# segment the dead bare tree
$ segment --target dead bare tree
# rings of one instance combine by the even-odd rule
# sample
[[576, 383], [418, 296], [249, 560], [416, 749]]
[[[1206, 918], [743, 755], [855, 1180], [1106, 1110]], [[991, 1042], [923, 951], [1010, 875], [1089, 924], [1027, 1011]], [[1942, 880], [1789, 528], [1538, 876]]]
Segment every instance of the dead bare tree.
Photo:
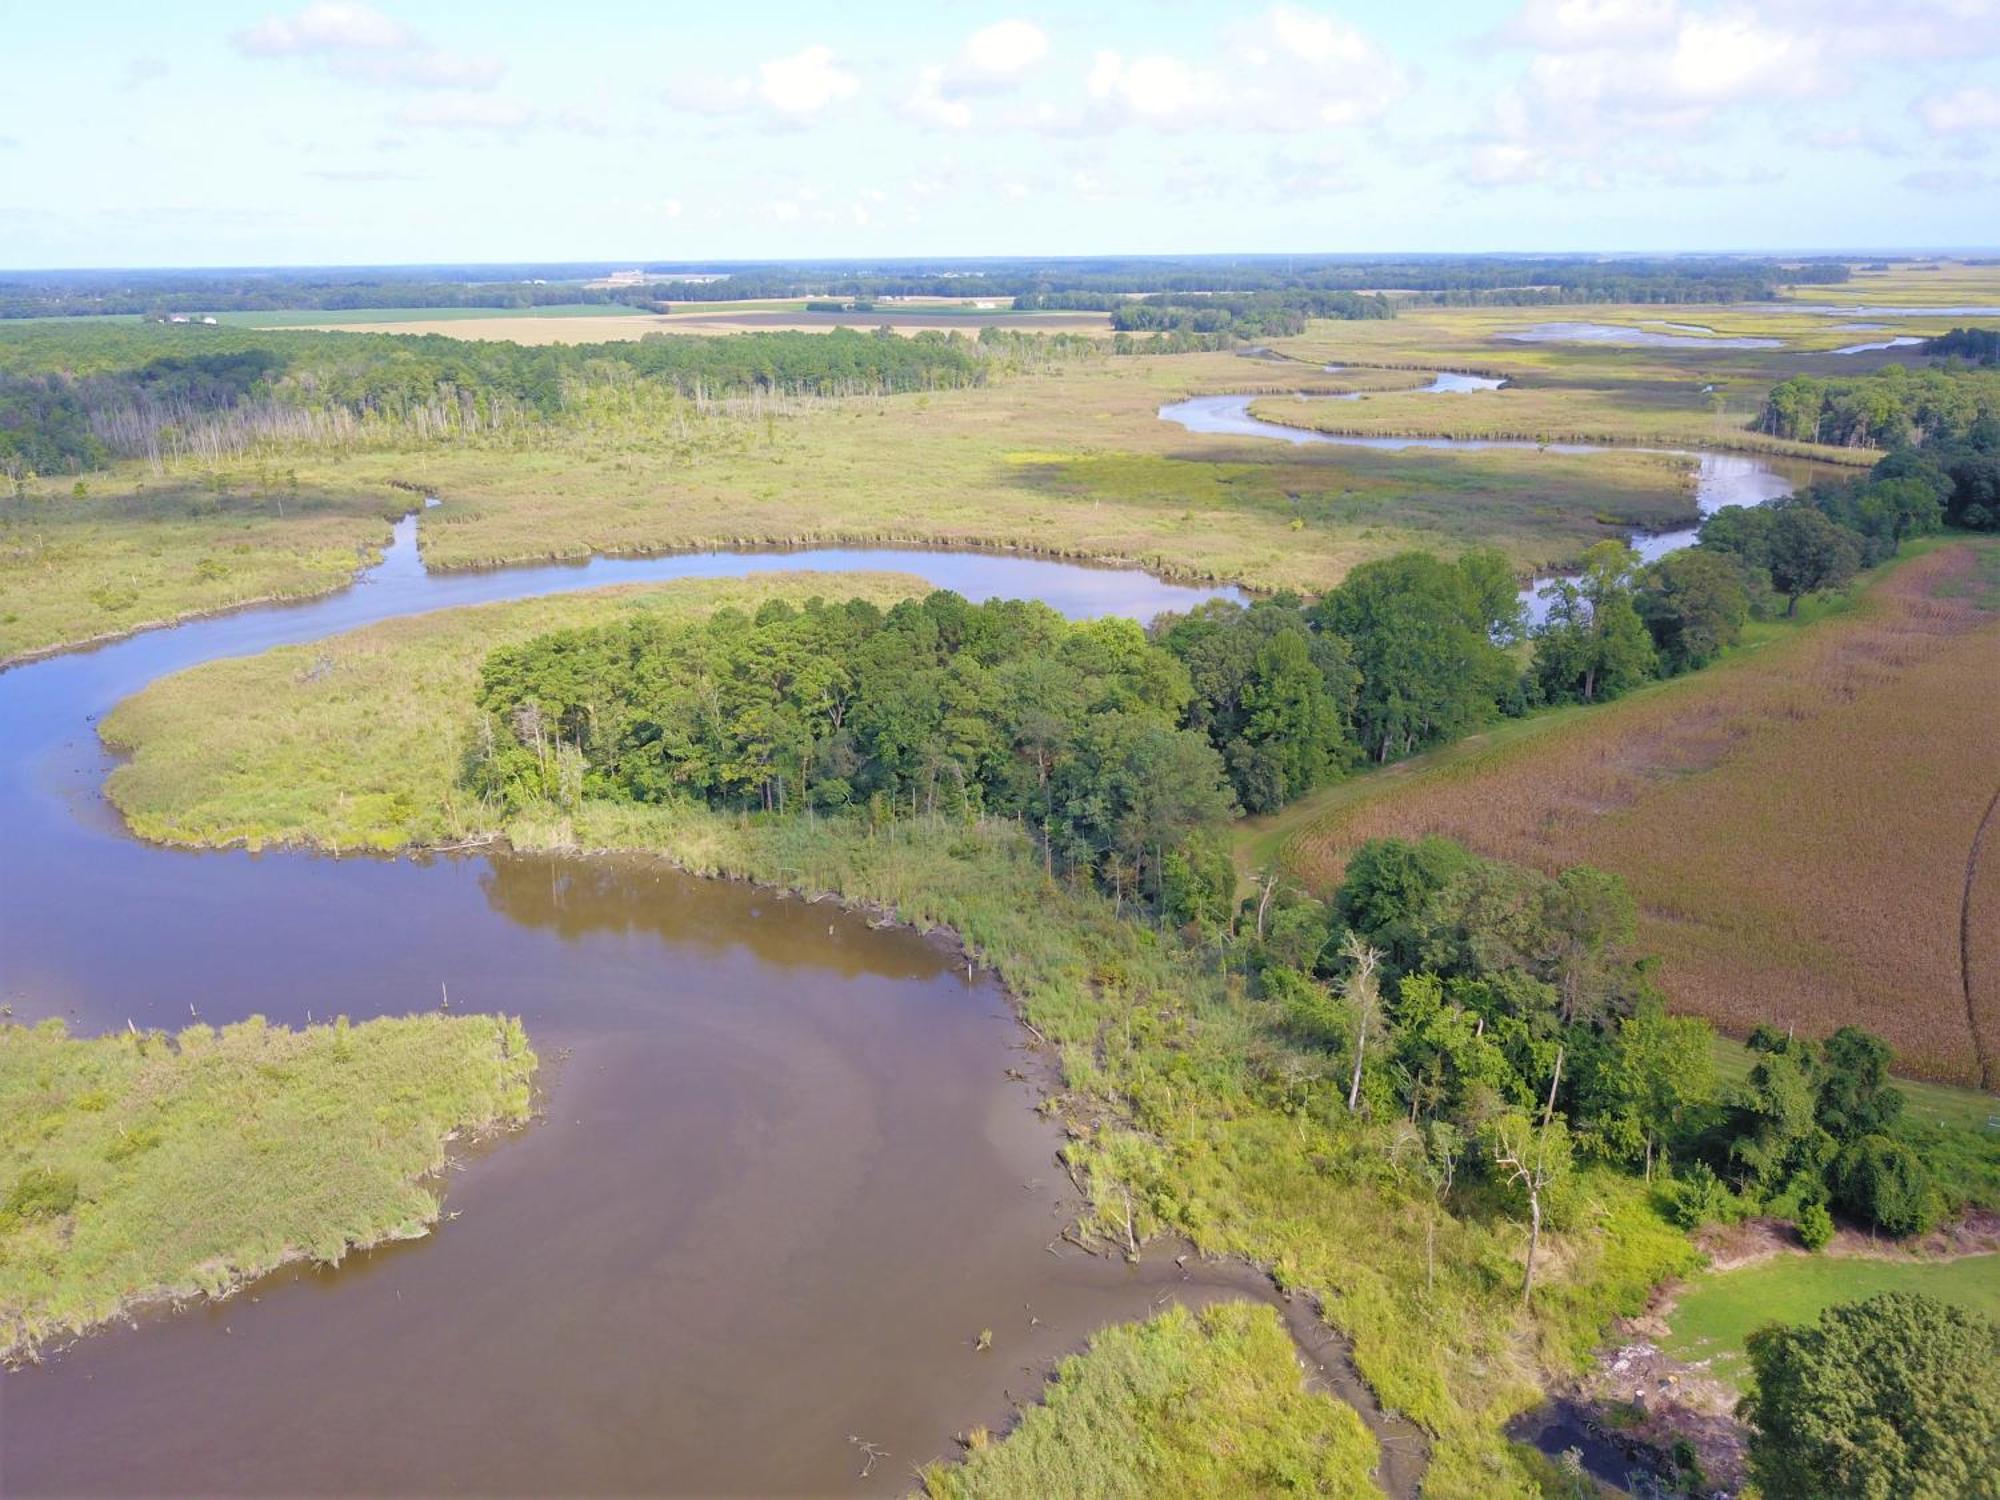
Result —
[[1382, 954], [1351, 929], [1344, 938], [1342, 950], [1351, 966], [1342, 984], [1343, 995], [1354, 1009], [1356, 1030], [1354, 1062], [1347, 1104], [1350, 1112], [1357, 1112], [1367, 1042], [1378, 1021], [1380, 1004], [1379, 969]]

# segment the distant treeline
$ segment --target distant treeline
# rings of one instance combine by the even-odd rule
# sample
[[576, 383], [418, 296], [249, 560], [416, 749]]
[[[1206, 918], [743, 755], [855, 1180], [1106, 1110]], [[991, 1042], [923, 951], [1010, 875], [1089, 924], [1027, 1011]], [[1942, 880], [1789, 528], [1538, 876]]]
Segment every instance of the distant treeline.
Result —
[[117, 315], [162, 316], [173, 314], [429, 307], [519, 309], [578, 304], [649, 307], [658, 299], [645, 287], [590, 288], [579, 283], [483, 282], [389, 279], [365, 273], [338, 273], [322, 276], [271, 274], [208, 280], [196, 275], [74, 283], [35, 281], [16, 274], [0, 276], [0, 319]]
[[1531, 306], [1594, 303], [1679, 304], [1733, 303], [1772, 300], [1790, 286], [1836, 284], [1850, 279], [1845, 264], [1823, 263], [1795, 266], [1724, 259], [1715, 261], [1670, 261], [1655, 263], [1609, 263], [1551, 268], [1548, 281], [1488, 288], [1444, 287], [1423, 292], [1415, 299], [1419, 304], [1453, 306]]
[[[1597, 301], [1677, 302], [1754, 300], [1774, 295], [1785, 286], [1829, 284], [1848, 280], [1848, 264], [1828, 259], [1795, 264], [1737, 257], [1259, 256], [1133, 257], [648, 265], [636, 284], [591, 288], [614, 267], [593, 265], [25, 272], [0, 274], [0, 317], [440, 306], [514, 308], [571, 303], [625, 304], [652, 311], [674, 303], [805, 297], [847, 301], [909, 296], [1096, 297], [1089, 310], [1110, 311], [1109, 298], [1122, 293], [1360, 292], [1396, 289], [1435, 300], [1522, 303]], [[1086, 304], [1055, 301], [1031, 305], [1081, 307]]]
[[101, 467], [113, 456], [225, 455], [261, 440], [332, 438], [387, 423], [423, 438], [556, 417], [604, 385], [635, 382], [695, 399], [751, 394], [836, 395], [955, 388], [984, 382], [990, 357], [965, 336], [939, 333], [769, 332], [711, 338], [653, 335], [637, 341], [531, 347], [502, 341], [463, 341], [437, 336], [282, 333], [210, 327], [105, 324], [87, 328], [20, 329], [0, 339], [0, 473], [61, 474]]
[[1088, 310], [1109, 312], [1113, 329], [1123, 332], [1164, 332], [1194, 334], [1223, 334], [1252, 340], [1302, 334], [1308, 319], [1362, 320], [1394, 317], [1396, 308], [1388, 298], [1347, 292], [1293, 289], [1242, 293], [1156, 293], [1137, 299], [1094, 292], [1039, 292], [1016, 295], [1015, 310]]

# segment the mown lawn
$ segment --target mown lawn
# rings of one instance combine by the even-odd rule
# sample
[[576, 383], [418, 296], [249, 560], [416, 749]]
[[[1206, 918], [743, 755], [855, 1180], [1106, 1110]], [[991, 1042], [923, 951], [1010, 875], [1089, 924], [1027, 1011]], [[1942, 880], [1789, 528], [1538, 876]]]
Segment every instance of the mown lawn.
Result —
[[1769, 1323], [1796, 1325], [1814, 1320], [1824, 1309], [1889, 1291], [1923, 1293], [2000, 1321], [2000, 1254], [1931, 1262], [1819, 1256], [1784, 1255], [1753, 1266], [1701, 1276], [1682, 1294], [1671, 1316], [1665, 1351], [1685, 1361], [1706, 1361], [1717, 1378], [1740, 1385], [1749, 1373], [1743, 1345], [1750, 1332]]

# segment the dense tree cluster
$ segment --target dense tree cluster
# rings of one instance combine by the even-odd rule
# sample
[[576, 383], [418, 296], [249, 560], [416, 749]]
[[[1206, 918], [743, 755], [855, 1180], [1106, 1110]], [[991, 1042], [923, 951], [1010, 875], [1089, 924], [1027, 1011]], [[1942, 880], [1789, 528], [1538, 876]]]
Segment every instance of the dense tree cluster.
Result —
[[65, 473], [102, 467], [111, 457], [109, 448], [92, 428], [90, 411], [70, 380], [57, 375], [17, 375], [0, 372], [0, 474]]
[[143, 316], [258, 311], [436, 307], [512, 310], [578, 304], [639, 305], [650, 296], [645, 287], [593, 287], [586, 284], [610, 267], [553, 266], [465, 267], [455, 276], [445, 267], [313, 269], [277, 268], [253, 271], [156, 270], [0, 272], [0, 319], [57, 316], [138, 315]]
[[1961, 359], [1970, 363], [1985, 366], [2000, 364], [2000, 328], [1965, 328], [1953, 328], [1948, 333], [1926, 340], [1919, 348], [1919, 353], [1938, 358]]
[[1926, 487], [1936, 498], [1947, 524], [1975, 530], [2000, 530], [2000, 417], [1989, 417], [1976, 422], [1962, 437], [1919, 449], [1909, 448], [1895, 450], [1878, 462], [1870, 477], [1875, 481], [1907, 481]]
[[1791, 497], [1757, 507], [1726, 507], [1710, 515], [1701, 527], [1697, 552], [1734, 561], [1754, 607], [1773, 597], [1784, 598], [1788, 616], [1806, 595], [1847, 584], [1861, 568], [1874, 566], [1896, 555], [1904, 539], [1935, 532], [1949, 518], [1940, 492], [1948, 483], [1933, 471], [1908, 471], [1893, 455], [1864, 479], [1814, 485]]
[[865, 603], [768, 604], [753, 617], [727, 610], [700, 624], [670, 625], [644, 618], [616, 626], [559, 633], [495, 653], [485, 666], [478, 702], [489, 717], [472, 772], [479, 789], [515, 805], [592, 795], [646, 803], [681, 798], [774, 811], [860, 809], [877, 822], [904, 812], [1017, 817], [1041, 836], [1051, 867], [1095, 871], [1121, 890], [1128, 878], [1163, 896], [1166, 857], [1193, 831], [1235, 809], [1222, 761], [1205, 734], [1183, 727], [1193, 692], [1187, 668], [1127, 620], [1071, 624], [1043, 605], [1013, 601], [974, 605], [941, 591], [883, 612]]
[[1755, 424], [1755, 430], [1794, 441], [1890, 449], [1908, 445], [1947, 445], [1968, 440], [1975, 430], [2000, 422], [2000, 371], [1953, 365], [1939, 365], [1919, 370], [1890, 364], [1869, 374], [1842, 377], [1794, 376], [1773, 387]]
[[1397, 289], [1434, 300], [1530, 304], [1597, 301], [1712, 302], [1767, 298], [1786, 286], [1845, 282], [1850, 267], [1835, 259], [1788, 264], [1743, 257], [1305, 256], [1275, 254], [1244, 256], [1013, 258], [858, 261], [651, 263], [636, 282], [594, 286], [620, 267], [604, 263], [404, 268], [13, 272], [0, 277], [0, 319], [20, 317], [425, 306], [514, 308], [595, 302], [661, 309], [671, 303], [767, 298], [1020, 297], [1030, 307], [1084, 307], [1107, 312], [1128, 294], [1292, 291], [1357, 292]]
[[1182, 615], [1165, 615], [1155, 622], [1150, 634], [1187, 668], [1192, 691], [1187, 719], [1223, 757], [1239, 802], [1252, 813], [1269, 812], [1346, 770], [1357, 756], [1351, 723], [1359, 678], [1345, 639], [1318, 628], [1297, 599], [1282, 596], [1246, 608], [1219, 600]]
[[1303, 332], [1309, 319], [1369, 320], [1394, 317], [1394, 304], [1386, 298], [1345, 292], [1301, 290], [1230, 294], [1156, 294], [1137, 300], [1121, 299], [1111, 311], [1112, 327], [1121, 332], [1159, 331], [1201, 334], [1228, 334], [1245, 340], [1294, 336]]

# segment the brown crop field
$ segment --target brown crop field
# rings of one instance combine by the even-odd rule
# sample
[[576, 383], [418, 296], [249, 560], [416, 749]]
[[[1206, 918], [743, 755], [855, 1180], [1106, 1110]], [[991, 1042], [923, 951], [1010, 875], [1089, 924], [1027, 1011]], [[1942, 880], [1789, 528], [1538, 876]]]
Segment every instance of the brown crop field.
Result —
[[1642, 947], [1660, 958], [1659, 980], [1674, 1003], [1740, 1036], [1762, 1021], [1820, 1034], [1851, 1021], [1886, 1035], [1909, 1073], [1994, 1088], [2000, 1071], [2000, 753], [2000, 543], [1954, 538], [1878, 575], [1853, 608], [1743, 650], [1723, 664], [1598, 709], [1549, 714], [1341, 789], [1280, 845], [1282, 860], [1315, 889], [1331, 888], [1357, 843], [1373, 836], [1446, 834], [1483, 853], [1550, 869], [1583, 862], [1623, 874], [1640, 905]]

